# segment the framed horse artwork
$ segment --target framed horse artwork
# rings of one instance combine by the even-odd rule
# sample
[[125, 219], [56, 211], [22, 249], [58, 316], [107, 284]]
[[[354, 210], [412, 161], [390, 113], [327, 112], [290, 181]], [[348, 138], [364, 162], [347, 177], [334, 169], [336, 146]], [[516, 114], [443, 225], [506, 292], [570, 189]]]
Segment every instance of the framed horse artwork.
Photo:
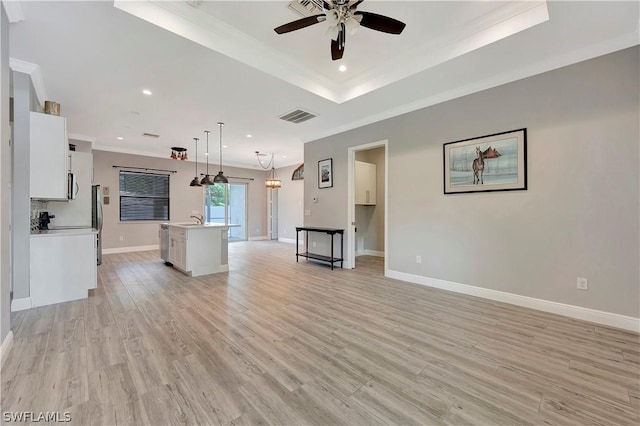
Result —
[[527, 145], [526, 128], [479, 137], [446, 143], [444, 143], [443, 151], [444, 194], [496, 191], [527, 190]]

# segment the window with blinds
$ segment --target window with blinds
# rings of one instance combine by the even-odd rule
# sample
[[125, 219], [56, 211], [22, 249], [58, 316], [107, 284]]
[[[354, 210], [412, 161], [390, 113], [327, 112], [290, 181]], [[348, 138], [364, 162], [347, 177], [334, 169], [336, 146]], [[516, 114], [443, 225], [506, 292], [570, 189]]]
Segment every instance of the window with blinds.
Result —
[[120, 193], [120, 221], [163, 220], [169, 220], [169, 175], [120, 171], [119, 179]]

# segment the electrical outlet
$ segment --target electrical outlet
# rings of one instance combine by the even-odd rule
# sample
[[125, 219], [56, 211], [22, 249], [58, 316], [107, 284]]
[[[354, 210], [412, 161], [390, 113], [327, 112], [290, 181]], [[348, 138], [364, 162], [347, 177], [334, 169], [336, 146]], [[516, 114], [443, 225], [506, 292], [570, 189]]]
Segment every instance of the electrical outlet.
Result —
[[318, 203], [318, 199], [317, 197], [313, 197], [312, 199], [313, 203]]
[[316, 245], [316, 241], [313, 241], [312, 243], [312, 247], [314, 247], [315, 249]]
[[417, 264], [421, 264], [422, 262], [422, 257], [419, 255], [417, 255], [416, 258], [416, 262]]
[[588, 280], [585, 278], [577, 277], [577, 289], [582, 290], [588, 290]]
[[124, 240], [124, 236], [119, 236], [119, 241], [123, 241]]

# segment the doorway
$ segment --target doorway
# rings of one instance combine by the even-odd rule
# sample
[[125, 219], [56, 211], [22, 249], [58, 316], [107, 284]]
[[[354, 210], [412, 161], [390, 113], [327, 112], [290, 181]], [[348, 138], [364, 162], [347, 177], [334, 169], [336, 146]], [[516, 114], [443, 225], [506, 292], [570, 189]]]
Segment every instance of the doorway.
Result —
[[216, 185], [206, 186], [204, 191], [205, 217], [205, 221], [211, 223], [221, 223], [237, 225], [229, 228], [228, 237], [229, 241], [247, 241], [247, 201], [248, 185], [245, 183], [231, 183], [226, 185]]
[[[388, 140], [384, 140], [351, 147], [348, 150], [348, 214], [346, 267], [356, 268], [356, 257], [360, 255], [375, 256], [383, 259], [384, 265], [384, 274], [387, 275], [388, 241], [387, 237], [388, 229], [387, 219], [388, 215], [387, 191], [388, 185]], [[358, 193], [362, 191], [362, 166], [369, 171], [369, 179], [376, 179], [375, 196], [371, 197], [370, 190], [364, 198]]]

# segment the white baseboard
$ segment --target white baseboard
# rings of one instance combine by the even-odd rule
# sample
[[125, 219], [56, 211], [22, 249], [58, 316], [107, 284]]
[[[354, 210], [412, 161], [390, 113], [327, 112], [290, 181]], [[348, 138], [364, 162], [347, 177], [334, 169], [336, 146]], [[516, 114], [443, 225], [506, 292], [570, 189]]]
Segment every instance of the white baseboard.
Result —
[[[295, 239], [283, 238], [278, 238], [278, 241], [286, 243], [294, 244], [294, 245], [296, 244], [296, 240]], [[304, 240], [298, 240], [298, 245], [302, 245], [304, 244]]]
[[269, 240], [271, 239], [267, 236], [259, 236], [255, 237], [249, 237], [249, 241], [258, 241], [265, 240]]
[[383, 251], [369, 250], [365, 250], [364, 254], [366, 255], [378, 257], [384, 257], [384, 253]]
[[6, 355], [9, 351], [12, 345], [13, 341], [13, 333], [10, 329], [7, 335], [0, 346], [0, 367], [2, 367], [4, 363], [6, 356]]
[[158, 250], [160, 245], [156, 244], [156, 245], [139, 246], [125, 247], [115, 248], [103, 249], [103, 254], [112, 254], [121, 253], [134, 252], [145, 251]]
[[587, 321], [640, 333], [640, 318], [636, 318], [592, 309], [545, 300], [489, 289], [432, 278], [391, 270], [387, 270], [387, 277], [422, 285], [507, 303]]
[[30, 296], [29, 298], [13, 299], [11, 305], [11, 311], [14, 312], [29, 309], [32, 307]]

